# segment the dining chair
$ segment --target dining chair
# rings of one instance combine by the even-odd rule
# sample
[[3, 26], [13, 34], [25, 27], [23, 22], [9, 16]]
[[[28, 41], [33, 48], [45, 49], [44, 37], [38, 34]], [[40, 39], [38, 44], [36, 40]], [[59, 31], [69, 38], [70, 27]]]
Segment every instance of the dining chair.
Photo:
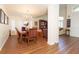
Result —
[[18, 42], [22, 41], [21, 40], [20, 37], [21, 35], [19, 30], [17, 30], [19, 29], [15, 27], [17, 34]]
[[22, 29], [22, 31], [26, 31], [25, 27], [22, 27], [21, 31]]
[[29, 39], [28, 31], [27, 30], [22, 32], [25, 32], [22, 34], [22, 38], [24, 42], [25, 41]]
[[28, 43], [28, 45], [30, 40], [34, 40], [36, 43], [37, 37], [37, 30], [35, 29], [29, 29], [29, 34]]

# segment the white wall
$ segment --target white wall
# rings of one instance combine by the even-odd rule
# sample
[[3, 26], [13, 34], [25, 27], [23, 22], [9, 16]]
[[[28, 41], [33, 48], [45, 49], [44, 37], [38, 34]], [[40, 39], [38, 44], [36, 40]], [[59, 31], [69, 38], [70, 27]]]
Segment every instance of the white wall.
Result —
[[[73, 6], [69, 4], [65, 5], [67, 4], [61, 4], [59, 10], [59, 16], [63, 16], [64, 18], [64, 30], [60, 31], [59, 34], [60, 35], [61, 35], [65, 33], [65, 29], [68, 27], [66, 27], [67, 23], [67, 19], [71, 18], [72, 13], [73, 11]], [[70, 17], [68, 17], [69, 15]]]
[[62, 31], [59, 31], [59, 35], [61, 35], [65, 33], [66, 24], [66, 20], [67, 10], [67, 5], [63, 4], [62, 6], [62, 3], [59, 7], [59, 16], [64, 18], [64, 26]]
[[59, 39], [58, 34], [59, 36], [58, 23], [59, 11], [59, 5], [48, 5], [48, 44], [51, 45], [57, 43]]
[[77, 37], [79, 37], [79, 12], [75, 12], [72, 14], [71, 21], [71, 25], [70, 32], [70, 36]]
[[66, 21], [67, 17], [66, 19], [67, 11], [67, 7], [68, 6], [64, 5], [61, 4], [59, 8], [59, 15], [60, 17], [64, 17], [64, 28], [66, 28]]
[[69, 17], [67, 16], [70, 16], [70, 19], [73, 11], [73, 6], [69, 4], [67, 6], [67, 13], [66, 17], [68, 20]]
[[0, 24], [0, 50], [1, 50], [9, 36], [9, 26], [4, 24]]
[[10, 18], [9, 23], [11, 31], [11, 35], [16, 35], [16, 32], [15, 27], [17, 27], [20, 32], [21, 30], [22, 25], [23, 26], [24, 19], [20, 17], [12, 16], [11, 17], [10, 15], [9, 20]]
[[[9, 36], [9, 25], [1, 24], [0, 22], [0, 50], [1, 50]], [[7, 10], [4, 8], [4, 5], [0, 5], [0, 8], [6, 13], [5, 11]]]

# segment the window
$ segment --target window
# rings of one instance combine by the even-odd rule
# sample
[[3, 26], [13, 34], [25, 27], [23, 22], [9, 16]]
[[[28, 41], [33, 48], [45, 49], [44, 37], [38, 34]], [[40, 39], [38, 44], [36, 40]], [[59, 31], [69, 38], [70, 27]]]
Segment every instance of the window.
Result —
[[63, 28], [64, 22], [64, 18], [62, 17], [58, 17], [58, 24], [59, 28]]

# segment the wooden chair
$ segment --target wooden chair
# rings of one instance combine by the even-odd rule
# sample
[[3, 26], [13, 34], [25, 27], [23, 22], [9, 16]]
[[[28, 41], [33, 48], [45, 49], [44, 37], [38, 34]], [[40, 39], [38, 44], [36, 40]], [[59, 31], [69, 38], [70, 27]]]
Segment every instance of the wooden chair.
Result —
[[25, 27], [22, 27], [21, 31], [22, 29], [22, 31], [26, 31]]
[[29, 41], [32, 40], [36, 41], [37, 37], [37, 30], [35, 29], [29, 29], [29, 33], [27, 34], [29, 34], [28, 43], [29, 45]]
[[22, 34], [22, 38], [24, 42], [25, 41], [29, 39], [28, 31], [26, 29], [25, 33]]

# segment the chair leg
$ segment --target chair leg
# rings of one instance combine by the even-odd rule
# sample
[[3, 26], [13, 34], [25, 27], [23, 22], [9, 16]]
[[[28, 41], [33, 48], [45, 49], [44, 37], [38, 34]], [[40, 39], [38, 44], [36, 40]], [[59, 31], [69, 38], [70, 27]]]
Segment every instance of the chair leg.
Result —
[[29, 38], [27, 44], [29, 45]]

